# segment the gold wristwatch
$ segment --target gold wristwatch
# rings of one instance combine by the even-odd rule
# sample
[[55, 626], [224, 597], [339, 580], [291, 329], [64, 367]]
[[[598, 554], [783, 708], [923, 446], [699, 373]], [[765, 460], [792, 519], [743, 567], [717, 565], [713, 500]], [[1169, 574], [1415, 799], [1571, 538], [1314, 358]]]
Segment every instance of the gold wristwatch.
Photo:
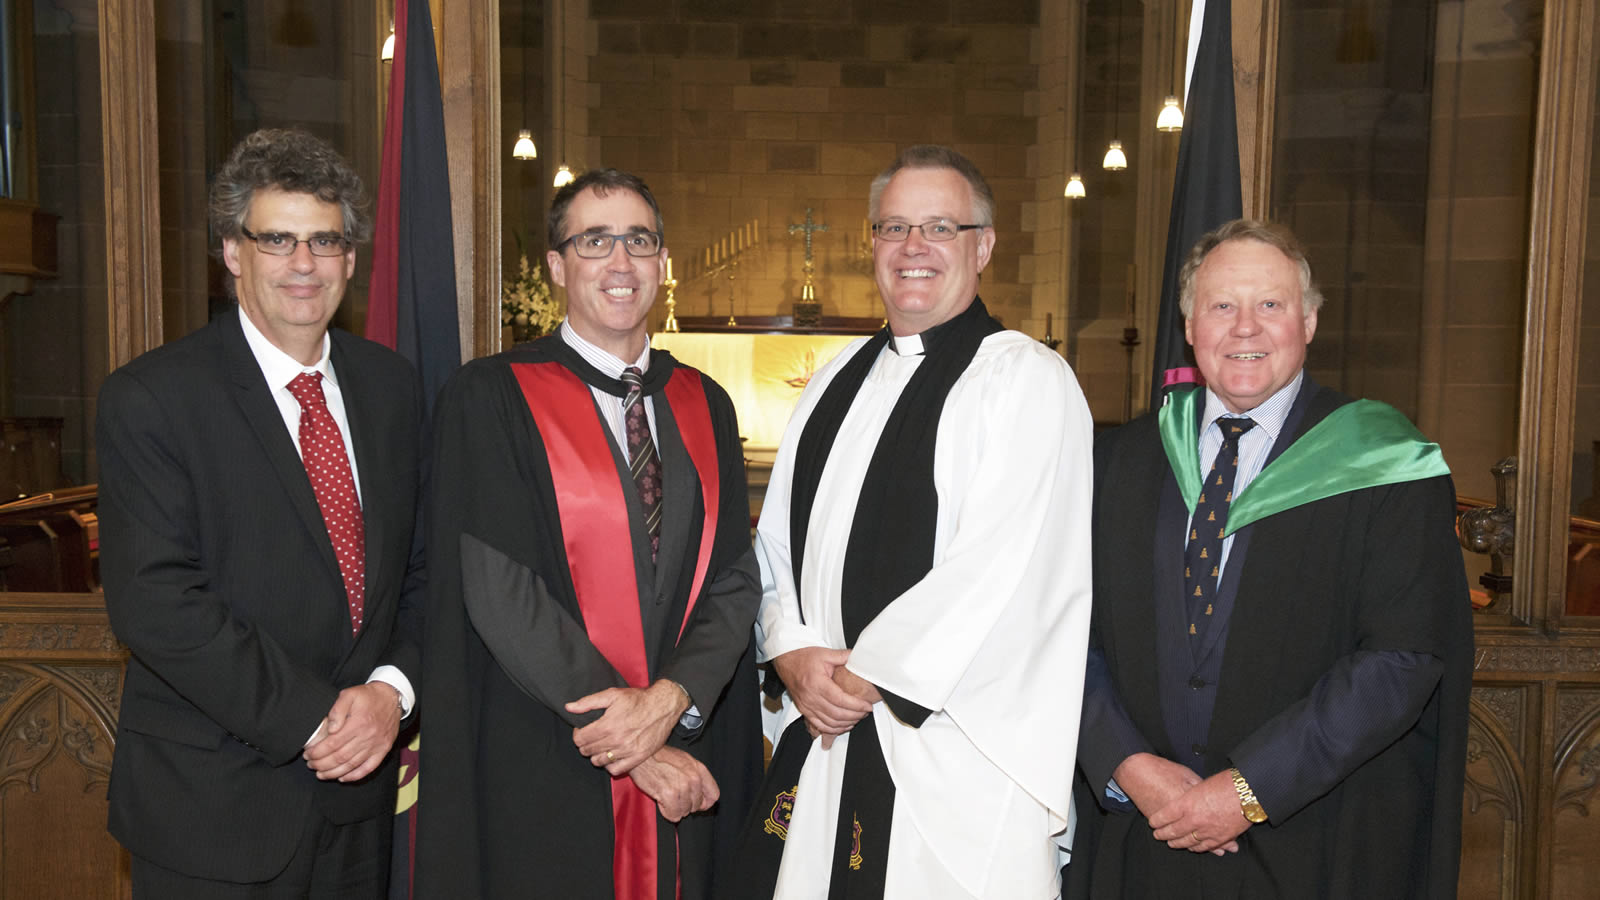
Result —
[[1233, 782], [1239, 797], [1242, 812], [1246, 819], [1253, 824], [1265, 823], [1269, 817], [1255, 796], [1253, 790], [1237, 768], [1231, 768], [1231, 773]]

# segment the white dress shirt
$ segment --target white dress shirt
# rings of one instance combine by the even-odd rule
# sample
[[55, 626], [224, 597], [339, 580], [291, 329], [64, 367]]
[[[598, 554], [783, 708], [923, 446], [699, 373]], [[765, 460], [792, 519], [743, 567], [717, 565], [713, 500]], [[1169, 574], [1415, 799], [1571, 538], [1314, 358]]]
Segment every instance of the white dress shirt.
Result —
[[[361, 498], [361, 483], [347, 415], [336, 372], [330, 360], [331, 338], [324, 332], [321, 356], [315, 365], [305, 366], [273, 344], [254, 324], [241, 306], [238, 314], [247, 343], [265, 378], [297, 453], [301, 452], [299, 439], [300, 405], [287, 386], [302, 373], [314, 373], [323, 375], [322, 385], [327, 407], [339, 430], [344, 443], [359, 502]], [[409, 679], [398, 667], [383, 664], [373, 670], [367, 681], [379, 681], [391, 686], [400, 694], [403, 716], [409, 716], [415, 702], [415, 694]]]

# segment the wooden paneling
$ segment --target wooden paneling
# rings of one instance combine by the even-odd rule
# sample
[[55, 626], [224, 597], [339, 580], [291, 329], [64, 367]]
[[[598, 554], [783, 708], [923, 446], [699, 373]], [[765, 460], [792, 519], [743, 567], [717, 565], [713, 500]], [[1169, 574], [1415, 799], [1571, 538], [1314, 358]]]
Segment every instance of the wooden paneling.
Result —
[[154, 0], [99, 0], [100, 73], [105, 181], [107, 274], [110, 353], [109, 369], [113, 370], [162, 342], [159, 199]]
[[497, 0], [451, 0], [447, 11], [436, 12], [435, 27], [442, 48], [440, 72], [449, 165], [458, 308], [463, 360], [494, 353], [500, 349], [499, 295], [502, 272], [501, 166], [510, 149], [497, 146], [501, 126], [499, 6]]
[[118, 900], [131, 896], [127, 855], [106, 831], [108, 782], [126, 652], [111, 632], [98, 594], [0, 594], [0, 897], [24, 897], [42, 900]]
[[1519, 457], [1521, 471], [1517, 509], [1522, 511], [1514, 570], [1517, 585], [1515, 613], [1551, 631], [1559, 630], [1563, 611], [1577, 361], [1578, 313], [1581, 305], [1596, 78], [1594, 43], [1599, 8], [1586, 0], [1551, 0], [1544, 9], [1543, 57], [1536, 130], [1534, 174], [1531, 196], [1528, 286], [1523, 355]]
[[1279, 9], [1280, 0], [1232, 0], [1233, 56], [1243, 212], [1246, 217], [1265, 218], [1270, 210], [1271, 192], [1271, 168], [1276, 91]]

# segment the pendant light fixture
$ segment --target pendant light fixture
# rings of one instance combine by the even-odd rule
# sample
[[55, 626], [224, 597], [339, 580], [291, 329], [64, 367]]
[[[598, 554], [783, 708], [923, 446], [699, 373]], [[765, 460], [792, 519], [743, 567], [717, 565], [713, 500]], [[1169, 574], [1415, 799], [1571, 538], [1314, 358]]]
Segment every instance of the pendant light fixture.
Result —
[[[1123, 11], [1119, 2], [1115, 13], [1116, 19], [1114, 59], [1115, 63], [1111, 76], [1113, 87], [1113, 101], [1110, 111], [1111, 133], [1115, 134], [1117, 130], [1117, 112], [1120, 101], [1120, 83]], [[1109, 141], [1108, 148], [1103, 160], [1103, 168], [1109, 171], [1121, 171], [1127, 168], [1128, 162], [1120, 140], [1114, 138]]]
[[1171, 133], [1181, 131], [1183, 127], [1183, 115], [1176, 96], [1169, 95], [1165, 100], [1163, 107], [1158, 116], [1156, 127], [1158, 131]]
[[1086, 191], [1085, 186], [1079, 173], [1074, 172], [1066, 183], [1064, 190], [1064, 197], [1071, 199], [1082, 199], [1086, 197]]
[[512, 152], [513, 158], [521, 160], [531, 160], [537, 158], [537, 149], [534, 143], [529, 129], [521, 129], [519, 133]]
[[[532, 94], [529, 84], [530, 57], [528, 27], [528, 21], [531, 17], [528, 8], [529, 4], [524, 4], [521, 12], [522, 18], [522, 44], [521, 49], [522, 81], [522, 116], [525, 123], [530, 116], [528, 107]], [[537, 158], [537, 149], [532, 137], [532, 130], [524, 127], [519, 132], [512, 150], [512, 158], [520, 160], [532, 160]]]
[[390, 28], [387, 36], [382, 45], [380, 56], [381, 61], [392, 63], [394, 57], [395, 43], [396, 38], [394, 21], [391, 19]]
[[562, 164], [558, 168], [553, 180], [553, 186], [559, 188], [571, 183], [575, 178], [568, 165]]

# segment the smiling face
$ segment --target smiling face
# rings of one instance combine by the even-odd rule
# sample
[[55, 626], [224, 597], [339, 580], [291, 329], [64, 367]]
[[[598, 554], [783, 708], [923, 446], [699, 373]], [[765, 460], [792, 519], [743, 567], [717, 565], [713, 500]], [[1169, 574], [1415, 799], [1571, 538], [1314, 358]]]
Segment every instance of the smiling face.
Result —
[[1207, 385], [1232, 413], [1251, 411], [1293, 380], [1301, 370], [1317, 324], [1317, 313], [1303, 309], [1299, 269], [1288, 257], [1271, 245], [1250, 239], [1226, 241], [1208, 254], [1195, 274], [1194, 309], [1185, 324], [1185, 332]]
[[[635, 361], [642, 352], [648, 336], [646, 320], [655, 299], [667, 247], [648, 257], [630, 257], [618, 241], [613, 243], [607, 256], [596, 259], [580, 258], [570, 243], [560, 251], [546, 254], [553, 281], [566, 288], [569, 322], [581, 337], [628, 363]], [[586, 232], [620, 234], [654, 230], [655, 216], [643, 198], [631, 190], [612, 188], [602, 196], [591, 186], [572, 199], [566, 214], [566, 238]]]
[[[259, 251], [252, 241], [242, 238], [223, 239], [223, 260], [235, 280], [236, 296], [245, 314], [272, 344], [304, 364], [314, 364], [321, 356], [323, 334], [341, 300], [356, 263], [354, 248], [334, 258], [313, 256], [308, 245], [300, 242], [290, 256], [275, 256]], [[316, 235], [343, 235], [344, 215], [340, 204], [320, 200], [316, 195], [265, 188], [254, 191], [243, 224], [252, 234], [283, 233], [301, 240]]]
[[[905, 242], [892, 242], [874, 238], [875, 277], [893, 334], [913, 335], [945, 322], [967, 309], [976, 295], [980, 274], [989, 260], [996, 237], [992, 227], [961, 232], [953, 241], [928, 242], [920, 229], [913, 229]], [[974, 224], [972, 187], [960, 173], [950, 168], [903, 168], [895, 174], [881, 192], [877, 215], [879, 223], [890, 218], [915, 226], [937, 218], [959, 224]]]

